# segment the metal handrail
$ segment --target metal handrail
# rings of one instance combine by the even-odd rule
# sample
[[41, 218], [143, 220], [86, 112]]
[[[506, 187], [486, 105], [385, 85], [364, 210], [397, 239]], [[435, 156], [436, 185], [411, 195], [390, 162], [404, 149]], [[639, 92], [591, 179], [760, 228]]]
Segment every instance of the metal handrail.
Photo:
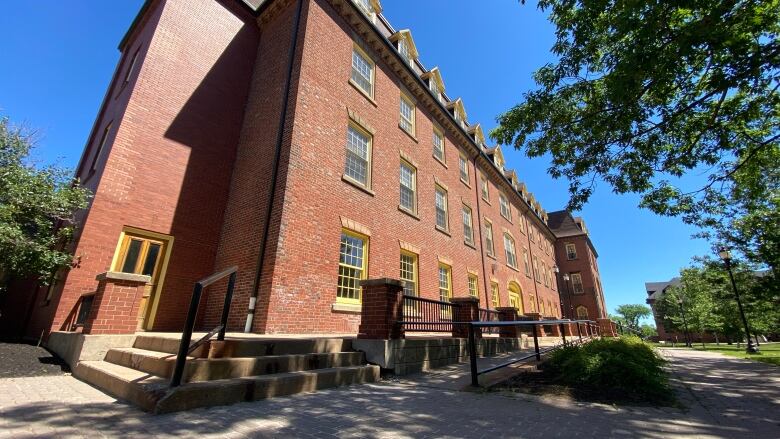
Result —
[[[170, 383], [170, 387], [178, 387], [181, 383], [183, 374], [188, 354], [204, 343], [216, 333], [218, 332], [218, 341], [224, 340], [226, 330], [229, 311], [238, 268], [236, 265], [231, 267], [211, 275], [197, 282], [194, 288], [177, 356], [173, 374]], [[219, 325], [199, 340], [191, 345], [192, 334], [199, 305], [203, 289], [212, 284], [222, 279], [227, 276], [229, 276], [228, 284]]]
[[[598, 335], [599, 335], [599, 327], [596, 322], [588, 320], [540, 320], [538, 321], [515, 321], [483, 322], [479, 321], [471, 322], [458, 322], [468, 325], [468, 343], [470, 362], [470, 370], [472, 386], [479, 387], [479, 383], [478, 376], [535, 357], [540, 362], [542, 355], [555, 350], [563, 346], [582, 343]], [[532, 326], [534, 346], [534, 353], [479, 371], [477, 363], [477, 356], [475, 328], [494, 327], [516, 327], [519, 326]], [[562, 344], [545, 349], [540, 349], [538, 339], [538, 326], [557, 325], [558, 325], [562, 339]], [[567, 342], [564, 327], [565, 324], [570, 324], [574, 322], [577, 326], [578, 335], [579, 339]], [[583, 339], [582, 326], [584, 322], [586, 330], [585, 340]]]

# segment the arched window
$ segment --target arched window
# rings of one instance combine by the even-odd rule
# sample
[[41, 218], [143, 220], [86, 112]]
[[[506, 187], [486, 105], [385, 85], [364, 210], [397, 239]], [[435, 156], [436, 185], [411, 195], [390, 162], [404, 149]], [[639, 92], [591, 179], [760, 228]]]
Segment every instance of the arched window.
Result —
[[578, 319], [583, 320], [588, 319], [588, 310], [585, 306], [579, 305], [576, 309]]

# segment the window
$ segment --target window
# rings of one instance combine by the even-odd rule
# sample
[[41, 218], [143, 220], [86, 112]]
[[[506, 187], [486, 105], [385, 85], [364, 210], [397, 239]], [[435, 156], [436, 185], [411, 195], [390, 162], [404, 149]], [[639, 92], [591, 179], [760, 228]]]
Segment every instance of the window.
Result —
[[494, 244], [492, 223], [485, 219], [485, 235], [486, 251], [488, 256], [495, 257], [495, 249]]
[[530, 312], [536, 312], [536, 296], [534, 295], [529, 295], [529, 298]]
[[490, 201], [489, 192], [489, 184], [487, 179], [483, 174], [481, 177], [481, 195], [483, 199], [484, 200], [488, 202]]
[[584, 293], [584, 289], [582, 281], [581, 274], [579, 273], [573, 273], [571, 274], [571, 278], [573, 289], [573, 293], [576, 294], [582, 294]]
[[494, 309], [499, 307], [500, 305], [499, 291], [499, 287], [497, 283], [493, 282], [492, 284], [491, 282], [491, 295], [492, 305]]
[[546, 302], [542, 301], [540, 303], [540, 315], [545, 316], [546, 316], [545, 311], [545, 303]]
[[517, 268], [517, 265], [515, 249], [515, 244], [513, 239], [508, 233], [504, 233], [504, 242], [505, 252], [507, 263], [507, 265], [513, 268]]
[[341, 235], [339, 266], [337, 294], [337, 301], [356, 303], [360, 303], [360, 281], [366, 278], [367, 237], [343, 229]]
[[413, 136], [415, 135], [415, 106], [409, 98], [402, 94], [400, 100], [400, 127], [408, 133]]
[[538, 282], [540, 282], [539, 272], [538, 257], [534, 256], [533, 257], [533, 261], [534, 279]]
[[370, 0], [356, 0], [356, 4], [365, 12], [366, 12], [369, 16], [374, 13], [374, 8]]
[[445, 155], [444, 151], [445, 143], [443, 134], [438, 130], [434, 128], [433, 133], [433, 156], [443, 163], [445, 163]]
[[399, 203], [402, 208], [412, 213], [416, 213], [417, 200], [416, 197], [416, 169], [406, 161], [402, 160], [400, 163], [400, 199]]
[[374, 86], [375, 66], [373, 62], [363, 51], [356, 47], [353, 47], [352, 62], [351, 81], [362, 91], [368, 96], [373, 98], [374, 92]]
[[112, 122], [109, 122], [105, 128], [101, 137], [101, 139], [92, 161], [90, 168], [90, 172], [94, 172], [96, 169], [98, 161], [101, 155], [107, 141], [110, 130], [112, 126]]
[[353, 124], [348, 126], [347, 141], [345, 171], [345, 176], [357, 183], [367, 188], [370, 186], [370, 172], [371, 146], [372, 140], [370, 135]]
[[499, 193], [500, 212], [502, 216], [511, 222], [512, 220], [511, 213], [511, 209], [508, 201], [505, 195], [502, 192], [500, 195]]
[[552, 246], [550, 241], [546, 239], [545, 244], [545, 251], [547, 255], [550, 255], [551, 253]]
[[472, 222], [472, 211], [470, 207], [463, 205], [462, 213], [463, 225], [464, 242], [469, 245], [474, 245], [474, 236]]
[[120, 249], [119, 257], [117, 261], [116, 271], [153, 276], [155, 276], [165, 243], [161, 241], [150, 239], [144, 237], [126, 234]]
[[398, 50], [401, 55], [407, 62], [411, 62], [412, 59], [411, 54], [407, 40], [404, 38], [400, 38], [398, 41]]
[[535, 242], [535, 227], [531, 226], [530, 228], [529, 226], [529, 238], [531, 242]]
[[469, 274], [468, 277], [468, 285], [469, 295], [472, 297], [478, 297], [478, 280], [477, 276], [473, 274]]
[[588, 318], [588, 311], [586, 307], [581, 305], [576, 308], [577, 318], [581, 320], [587, 320]]
[[410, 252], [402, 251], [400, 255], [400, 279], [404, 281], [403, 294], [413, 296], [419, 296], [418, 285], [417, 278], [418, 280], [418, 256]]
[[436, 226], [442, 230], [447, 231], [448, 229], [448, 220], [447, 191], [437, 185], [435, 189], [435, 198], [436, 220]]
[[439, 87], [436, 81], [432, 75], [429, 80], [429, 87], [432, 94], [438, 99], [440, 99], [440, 92]]
[[542, 265], [541, 270], [542, 268], [542, 275], [545, 287], [549, 287], [549, 282], [548, 271], [545, 263], [543, 261]]
[[[449, 302], [452, 296], [452, 283], [451, 268], [447, 265], [440, 263], [438, 267], [439, 279], [439, 285], [440, 301]], [[441, 306], [441, 314], [442, 318], [451, 318], [451, 311], [450, 307]]]
[[468, 161], [463, 155], [459, 155], [459, 164], [460, 180], [468, 185], [469, 183], [469, 174]]
[[528, 250], [525, 248], [523, 248], [523, 255], [524, 267], [526, 276], [531, 277], [530, 265], [528, 255]]
[[572, 243], [568, 243], [565, 245], [567, 257], [568, 260], [573, 260], [577, 258], [576, 246]]

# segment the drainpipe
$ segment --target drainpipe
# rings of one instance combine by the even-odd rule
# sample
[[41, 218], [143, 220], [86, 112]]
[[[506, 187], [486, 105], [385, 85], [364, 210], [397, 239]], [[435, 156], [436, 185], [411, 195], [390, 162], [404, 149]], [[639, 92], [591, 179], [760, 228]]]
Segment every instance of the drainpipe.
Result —
[[286, 121], [288, 110], [289, 96], [298, 36], [299, 26], [304, 0], [298, 0], [296, 10], [290, 47], [288, 54], [288, 66], [284, 89], [283, 104], [280, 117], [272, 168], [271, 184], [269, 198], [266, 211], [263, 236], [260, 246], [256, 271], [244, 332], [247, 333], [251, 332], [254, 318], [262, 271], [265, 259], [265, 251], [269, 237], [269, 232], [276, 190], [279, 167], [279, 161], [282, 149], [283, 135], [286, 128]]
[[484, 289], [486, 301], [485, 304], [485, 309], [490, 309], [491, 305], [491, 302], [489, 294], [489, 288], [490, 280], [487, 275], [485, 261], [485, 256], [483, 245], [482, 230], [483, 232], [482, 217], [480, 211], [480, 202], [481, 196], [480, 189], [481, 179], [478, 178], [477, 173], [477, 163], [476, 165], [477, 156], [475, 156], [473, 160], [474, 168], [475, 183], [476, 207], [477, 221], [478, 229], [477, 234], [479, 238], [479, 247], [482, 270], [484, 281]]
[[[535, 312], [540, 313], [539, 298], [537, 282], [537, 272], [538, 271], [534, 270], [532, 250], [532, 246], [530, 238], [530, 230], [526, 229], [526, 234], [528, 246], [528, 254], [530, 259], [529, 261], [532, 277], [532, 283], [534, 287], [535, 294], [536, 300], [536, 307]], [[529, 211], [522, 214], [528, 213], [532, 214], [534, 213]], [[527, 226], [527, 219], [526, 221], [525, 221]]]

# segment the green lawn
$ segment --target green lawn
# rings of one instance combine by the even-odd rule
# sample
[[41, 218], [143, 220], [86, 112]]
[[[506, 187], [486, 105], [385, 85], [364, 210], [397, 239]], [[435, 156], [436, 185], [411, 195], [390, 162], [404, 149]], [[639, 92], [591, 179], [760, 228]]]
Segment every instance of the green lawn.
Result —
[[739, 349], [736, 344], [729, 345], [723, 342], [719, 345], [712, 343], [706, 343], [704, 349], [701, 343], [694, 343], [694, 349], [712, 352], [716, 352], [735, 357], [749, 359], [775, 365], [780, 367], [780, 343], [770, 343], [772, 344], [762, 343], [760, 346], [760, 352], [757, 354], [747, 354], [745, 351], [745, 344], [740, 344]]

